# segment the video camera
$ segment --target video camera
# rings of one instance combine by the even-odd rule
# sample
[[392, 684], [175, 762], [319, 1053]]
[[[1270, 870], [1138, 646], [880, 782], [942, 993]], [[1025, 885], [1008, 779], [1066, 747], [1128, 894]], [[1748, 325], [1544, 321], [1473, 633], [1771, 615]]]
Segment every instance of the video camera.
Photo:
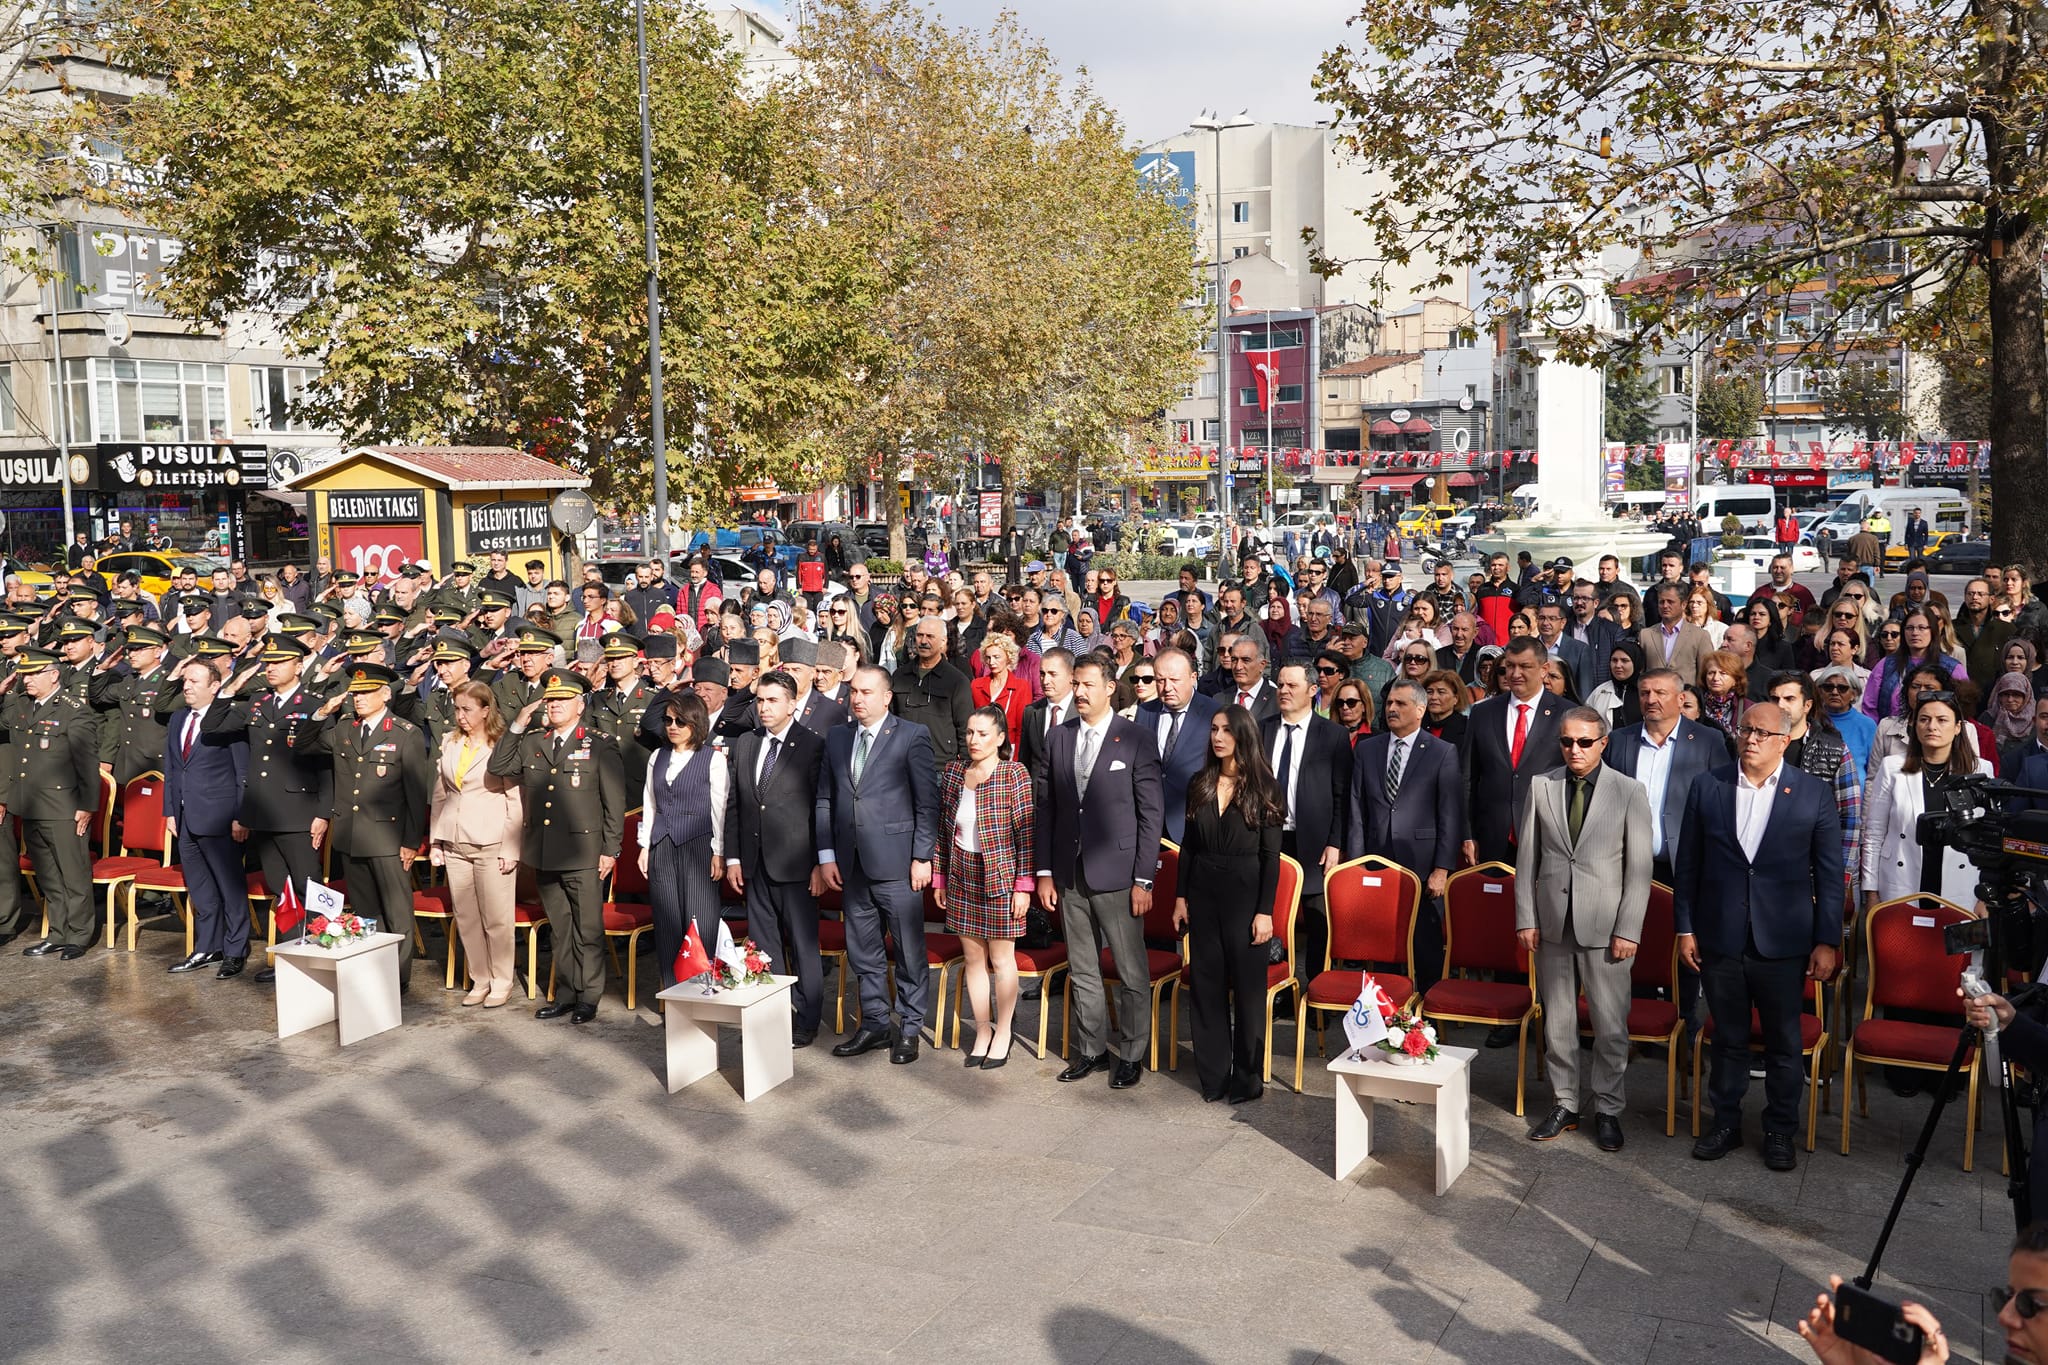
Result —
[[1964, 928], [1972, 943], [1951, 942], [1950, 953], [1984, 950], [1991, 962], [1985, 978], [1998, 982], [2008, 966], [2032, 975], [2043, 963], [2036, 926], [2041, 917], [2027, 892], [2036, 880], [2048, 875], [2048, 809], [2008, 811], [2003, 803], [2018, 796], [2048, 801], [2048, 791], [2019, 787], [1983, 774], [1944, 778], [1930, 789], [1928, 811], [1920, 816], [1915, 832], [1926, 866], [1937, 866], [1942, 850], [1952, 849], [1963, 854], [1984, 875], [1977, 892], [1987, 907], [1987, 920]]

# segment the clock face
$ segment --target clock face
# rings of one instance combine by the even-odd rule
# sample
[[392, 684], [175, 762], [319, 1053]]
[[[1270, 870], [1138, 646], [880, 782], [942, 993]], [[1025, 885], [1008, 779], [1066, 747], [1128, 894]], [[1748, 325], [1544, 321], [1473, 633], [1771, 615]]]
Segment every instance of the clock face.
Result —
[[1549, 290], [1542, 299], [1541, 310], [1544, 320], [1551, 326], [1562, 328], [1576, 326], [1586, 318], [1587, 298], [1583, 291], [1575, 285], [1561, 284]]

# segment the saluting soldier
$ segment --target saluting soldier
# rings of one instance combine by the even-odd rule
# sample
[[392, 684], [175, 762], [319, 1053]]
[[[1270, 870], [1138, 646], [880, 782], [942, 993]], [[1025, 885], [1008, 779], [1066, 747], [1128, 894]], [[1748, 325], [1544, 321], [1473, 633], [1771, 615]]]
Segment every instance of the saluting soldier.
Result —
[[[326, 757], [301, 754], [292, 741], [292, 723], [311, 715], [324, 699], [304, 683], [302, 675], [307, 656], [305, 645], [291, 636], [280, 636], [270, 641], [260, 658], [264, 685], [251, 687], [252, 675], [238, 674], [204, 712], [201, 734], [228, 739], [246, 734], [248, 748], [246, 784], [240, 798], [236, 827], [255, 853], [267, 888], [277, 895], [288, 883], [303, 906], [308, 882], [321, 876], [317, 850], [333, 808], [333, 765]], [[259, 982], [273, 979], [267, 967], [256, 976]]]
[[510, 619], [517, 600], [512, 594], [487, 586], [480, 590], [474, 618], [467, 630], [475, 647], [481, 653], [499, 640], [507, 640], [517, 643], [517, 628]]
[[[433, 643], [430, 660], [414, 670], [393, 703], [393, 710], [426, 731], [431, 752], [438, 753], [442, 743], [454, 728], [454, 696], [457, 689], [470, 680], [474, 653], [464, 632], [451, 628], [440, 632]], [[431, 680], [424, 676], [430, 667], [434, 675]]]
[[5, 685], [12, 693], [0, 709], [0, 721], [9, 731], [14, 801], [6, 812], [21, 818], [28, 857], [42, 892], [49, 921], [49, 937], [24, 951], [27, 956], [58, 956], [67, 961], [84, 955], [95, 928], [87, 835], [99, 805], [100, 780], [95, 718], [84, 702], [63, 692], [57, 657], [47, 651], [25, 648], [16, 657], [15, 672]]
[[[13, 792], [16, 755], [8, 733], [4, 728], [4, 707], [0, 707], [0, 946], [19, 936], [25, 926], [21, 879], [18, 874], [5, 875], [4, 869], [18, 867], [20, 856], [14, 821], [6, 818], [14, 803]], [[28, 645], [33, 618], [8, 613], [0, 615], [0, 685], [13, 674], [17, 652]]]
[[732, 740], [757, 728], [758, 722], [752, 687], [760, 671], [760, 646], [753, 640], [735, 640], [727, 643], [728, 689], [723, 707], [712, 715], [713, 733], [721, 748], [728, 748]]
[[60, 688], [82, 705], [88, 704], [90, 675], [100, 662], [101, 652], [95, 623], [74, 615], [67, 615], [58, 621], [55, 632]]
[[519, 628], [512, 667], [505, 670], [493, 683], [494, 698], [502, 717], [516, 717], [542, 698], [545, 677], [550, 668], [558, 641], [551, 632], [530, 623]]
[[90, 677], [87, 703], [99, 717], [99, 758], [120, 786], [147, 772], [160, 769], [165, 751], [166, 724], [171, 713], [183, 703], [182, 683], [166, 665], [168, 639], [160, 629], [139, 625], [127, 630], [125, 656], [117, 661], [110, 655]]
[[[400, 934], [400, 990], [407, 988], [414, 951], [413, 891], [410, 870], [428, 831], [433, 764], [421, 729], [389, 711], [398, 676], [383, 665], [365, 661], [349, 665], [347, 691], [326, 701], [315, 713], [293, 718], [290, 733], [293, 750], [309, 757], [325, 754], [333, 757], [333, 806], [324, 834], [332, 839], [356, 914], [377, 920], [379, 928]], [[353, 719], [339, 723], [333, 718], [345, 700], [353, 703]]]
[[641, 739], [641, 722], [657, 692], [641, 674], [641, 642], [626, 631], [616, 631], [605, 637], [602, 650], [607, 684], [592, 694], [590, 703], [594, 718], [619, 747], [624, 768], [626, 791], [633, 793], [641, 791], [653, 746]]
[[[496, 776], [521, 779], [526, 825], [521, 860], [536, 872], [540, 897], [550, 923], [559, 972], [555, 1000], [535, 1011], [538, 1019], [572, 1016], [577, 1024], [593, 1020], [606, 982], [601, 909], [603, 880], [610, 876], [620, 848], [626, 797], [619, 747], [584, 715], [587, 683], [571, 670], [555, 669], [547, 673], [542, 700], [525, 705], [493, 750], [487, 771]], [[545, 706], [545, 726], [529, 729], [540, 706]]]
[[466, 560], [458, 560], [451, 564], [449, 578], [437, 589], [438, 603], [452, 610], [457, 621], [475, 612], [479, 604], [478, 588], [474, 578], [474, 563]]

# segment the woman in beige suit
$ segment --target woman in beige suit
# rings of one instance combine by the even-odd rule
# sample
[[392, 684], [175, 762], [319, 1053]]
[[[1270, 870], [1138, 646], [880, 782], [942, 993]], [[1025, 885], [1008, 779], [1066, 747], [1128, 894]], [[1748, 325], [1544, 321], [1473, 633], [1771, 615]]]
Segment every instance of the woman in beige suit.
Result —
[[460, 1003], [494, 1008], [506, 1004], [515, 981], [514, 916], [516, 874], [523, 830], [522, 798], [518, 780], [497, 778], [486, 773], [491, 750], [506, 729], [488, 685], [469, 680], [454, 692], [454, 726], [439, 755], [431, 811], [431, 863], [447, 870], [454, 917], [469, 964], [472, 988]]

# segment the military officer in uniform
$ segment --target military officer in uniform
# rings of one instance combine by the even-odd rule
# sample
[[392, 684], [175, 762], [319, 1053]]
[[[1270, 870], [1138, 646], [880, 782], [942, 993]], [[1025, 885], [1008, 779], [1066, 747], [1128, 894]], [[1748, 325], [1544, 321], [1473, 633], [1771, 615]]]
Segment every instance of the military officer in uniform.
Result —
[[641, 642], [623, 630], [606, 636], [602, 647], [607, 684], [592, 694], [589, 705], [593, 718], [619, 746], [625, 774], [625, 789], [629, 794], [641, 791], [653, 746], [643, 743], [641, 723], [657, 693], [641, 674]]
[[474, 565], [471, 561], [459, 560], [451, 565], [448, 579], [438, 589], [437, 596], [440, 603], [454, 612], [454, 620], [459, 621], [476, 611], [479, 604], [478, 590], [474, 577]]
[[[287, 635], [272, 639], [261, 656], [264, 684], [255, 688], [248, 677], [237, 676], [219, 695], [202, 720], [202, 734], [228, 739], [246, 734], [248, 746], [247, 777], [236, 824], [256, 856], [267, 888], [275, 895], [288, 883], [303, 906], [307, 882], [321, 876], [318, 848], [334, 805], [333, 766], [325, 757], [305, 755], [292, 742], [292, 725], [313, 714], [325, 698], [304, 683], [302, 676], [307, 657], [305, 644]], [[271, 979], [267, 969], [256, 978], [260, 982]]]
[[59, 619], [55, 629], [56, 651], [60, 660], [59, 666], [60, 688], [82, 704], [87, 704], [91, 674], [102, 660], [96, 623], [74, 615], [68, 615]]
[[504, 670], [493, 684], [494, 697], [501, 715], [508, 718], [515, 717], [542, 698], [545, 677], [553, 661], [557, 641], [553, 633], [531, 624], [520, 626], [513, 666]]
[[[17, 756], [0, 719], [0, 869], [19, 866], [20, 852], [15, 833], [15, 822], [6, 816], [14, 804], [13, 777]], [[30, 618], [9, 613], [0, 615], [0, 690], [4, 690], [13, 672], [18, 651], [27, 646], [33, 622]], [[0, 946], [19, 936], [24, 927], [21, 877], [0, 875]]]
[[27, 854], [41, 889], [49, 922], [49, 937], [24, 951], [27, 956], [58, 956], [68, 961], [84, 955], [95, 929], [87, 836], [98, 808], [100, 788], [95, 718], [83, 701], [63, 692], [58, 659], [44, 650], [26, 649], [17, 654], [10, 695], [0, 710], [0, 722], [9, 732], [13, 802], [5, 812], [21, 818]]
[[480, 653], [499, 640], [510, 640], [516, 643], [518, 629], [510, 622], [516, 599], [512, 594], [489, 587], [480, 590], [474, 619], [468, 628], [473, 644]]
[[118, 666], [104, 667], [90, 676], [87, 703], [99, 717], [101, 762], [121, 787], [143, 773], [159, 769], [164, 756], [166, 721], [182, 700], [182, 683], [166, 665], [168, 639], [159, 629], [138, 625], [127, 631], [125, 658]]
[[[442, 743], [455, 727], [453, 699], [456, 690], [471, 679], [475, 655], [465, 631], [449, 628], [439, 632], [432, 645], [430, 660], [412, 674], [401, 693], [394, 701], [394, 710], [426, 731], [431, 752], [438, 753]], [[430, 666], [435, 676], [425, 681], [423, 673]]]
[[[570, 669], [549, 670], [541, 699], [523, 707], [492, 751], [488, 771], [493, 775], [521, 780], [526, 824], [522, 861], [536, 873], [540, 897], [552, 930], [558, 977], [556, 999], [536, 1011], [536, 1018], [551, 1019], [569, 1015], [579, 1024], [594, 1019], [605, 982], [601, 883], [610, 876], [620, 848], [626, 802], [622, 762], [614, 740], [584, 717], [587, 683]], [[545, 707], [545, 725], [535, 725], [537, 709]]]
[[[409, 870], [427, 836], [434, 765], [420, 728], [390, 712], [390, 702], [399, 677], [389, 668], [367, 661], [349, 665], [347, 690], [323, 703], [316, 712], [292, 719], [289, 739], [294, 750], [309, 757], [325, 754], [333, 757], [333, 806], [324, 836], [332, 839], [354, 912], [400, 935], [400, 990], [406, 990], [414, 953], [413, 888]], [[333, 719], [345, 700], [353, 704], [353, 718], [343, 723]]]

